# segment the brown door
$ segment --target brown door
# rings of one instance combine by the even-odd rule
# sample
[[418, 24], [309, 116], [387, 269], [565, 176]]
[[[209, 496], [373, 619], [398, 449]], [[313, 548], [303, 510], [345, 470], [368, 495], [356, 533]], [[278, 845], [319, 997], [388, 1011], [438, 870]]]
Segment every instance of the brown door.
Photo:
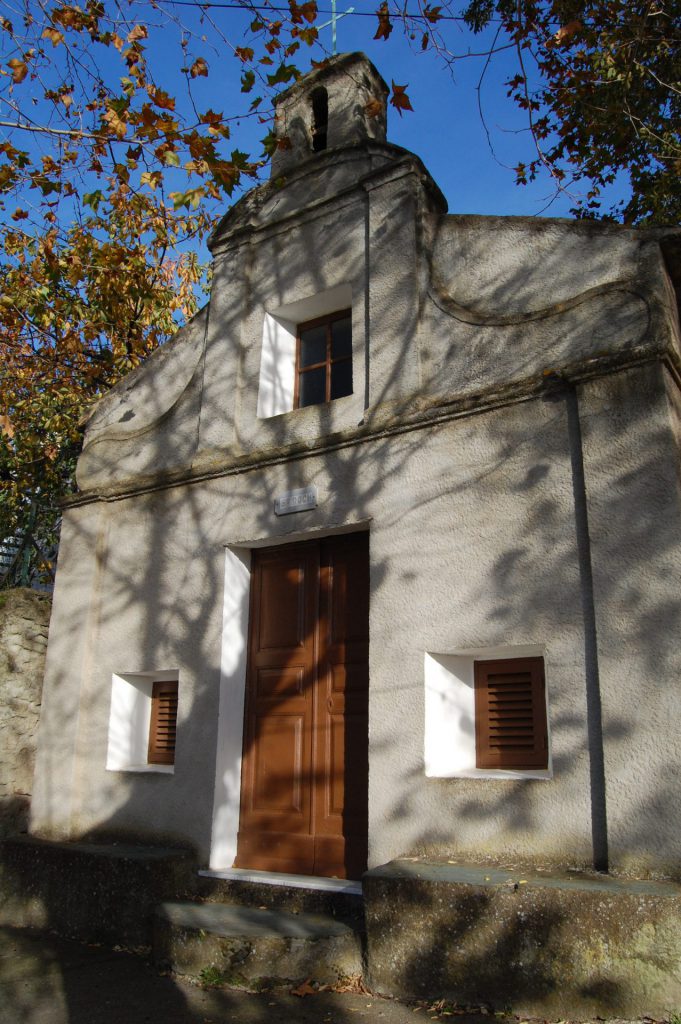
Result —
[[368, 617], [369, 585], [368, 534], [353, 534], [254, 552], [240, 820], [236, 866], [291, 873], [358, 878], [366, 868], [367, 846], [368, 724]]

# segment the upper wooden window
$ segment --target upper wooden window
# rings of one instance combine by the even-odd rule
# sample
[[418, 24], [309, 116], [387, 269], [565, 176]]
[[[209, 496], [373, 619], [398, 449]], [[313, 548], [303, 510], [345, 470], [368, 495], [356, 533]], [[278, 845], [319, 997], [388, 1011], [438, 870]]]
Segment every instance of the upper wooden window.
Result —
[[174, 765], [178, 700], [178, 680], [167, 680], [154, 682], [152, 690], [151, 721], [150, 728], [148, 754], [148, 763]]
[[478, 768], [507, 769], [546, 769], [548, 765], [548, 744], [544, 668], [542, 657], [475, 662], [476, 764]]
[[296, 371], [294, 406], [298, 408], [323, 403], [351, 394], [353, 390], [352, 371], [352, 345], [351, 310], [343, 310], [299, 324], [297, 332]]

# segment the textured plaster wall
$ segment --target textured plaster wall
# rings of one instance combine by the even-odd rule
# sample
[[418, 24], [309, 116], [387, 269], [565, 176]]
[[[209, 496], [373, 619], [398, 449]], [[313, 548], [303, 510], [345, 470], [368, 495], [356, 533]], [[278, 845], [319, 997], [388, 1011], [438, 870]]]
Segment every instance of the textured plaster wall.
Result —
[[0, 836], [8, 836], [26, 830], [32, 789], [37, 729], [40, 713], [44, 666], [51, 605], [50, 597], [27, 589], [0, 592], [0, 737]]
[[[70, 646], [68, 687], [63, 665], [51, 662], [50, 690], [67, 696], [45, 720], [52, 737], [43, 747], [41, 799], [34, 804], [34, 829], [47, 833], [70, 816], [73, 834], [126, 830], [141, 836], [157, 833], [194, 842], [204, 860], [209, 854], [217, 736], [224, 545], [271, 544], [365, 521], [371, 532], [370, 863], [416, 852], [577, 864], [591, 862], [594, 838], [583, 581], [576, 535], [572, 442], [565, 397], [529, 402], [327, 455], [69, 512], [66, 536], [96, 550], [98, 532], [110, 553], [97, 574], [69, 580], [90, 626], [89, 650], [79, 660]], [[678, 548], [677, 492], [665, 495], [670, 546], [659, 554], [654, 592], [648, 585], [651, 556], [643, 542], [665, 492], [669, 451], [650, 437], [672, 443], [666, 404], [648, 370], [613, 377], [586, 389], [590, 401], [584, 460], [589, 491], [602, 497], [593, 508], [599, 640], [603, 645], [603, 732], [608, 773], [608, 819], [613, 867], [671, 870], [679, 859], [679, 825], [668, 789], [680, 765], [676, 733], [660, 738], [674, 698], [654, 673], [678, 599], [671, 573]], [[552, 780], [427, 779], [424, 772], [424, 652], [528, 644], [544, 646], [554, 773]], [[179, 668], [180, 702], [176, 763], [173, 777], [105, 771], [112, 674], [172, 667]], [[276, 493], [315, 483], [320, 497], [318, 509], [279, 519], [272, 512]], [[617, 441], [625, 462], [607, 459], [592, 434], [612, 431], [610, 411], [631, 408], [624, 424], [634, 439]], [[624, 477], [640, 474], [636, 502], [642, 530], [618, 551], [618, 517], [629, 513]], [[611, 524], [609, 549], [600, 552], [599, 516]], [[643, 716], [635, 713], [643, 692], [654, 700]], [[77, 729], [71, 721], [78, 692]], [[624, 666], [618, 647], [625, 641]]]
[[[371, 613], [370, 748], [378, 752], [370, 774], [371, 860], [380, 864], [397, 853], [432, 852], [588, 861], [590, 854], [588, 762], [583, 743], [585, 725], [583, 629], [579, 611], [579, 588], [566, 417], [563, 404], [537, 401], [432, 430], [426, 443], [423, 434], [413, 433], [403, 445], [386, 454], [384, 469], [386, 514], [374, 517], [371, 542], [372, 564], [380, 579]], [[423, 652], [534, 644], [544, 646], [554, 770], [553, 781], [427, 780], [423, 766], [424, 699], [423, 694]]]
[[[679, 529], [681, 522], [681, 493], [678, 480], [679, 446], [673, 427], [664, 371], [659, 365], [590, 383], [581, 390], [580, 398], [593, 570], [593, 582], [605, 758], [608, 844], [612, 861], [626, 868], [653, 870], [663, 862], [678, 876], [681, 860], [675, 811], [681, 776], [681, 741], [677, 727], [681, 657], [678, 641], [681, 625], [681, 561], [679, 557]], [[672, 396], [678, 404], [678, 393], [675, 387]], [[676, 850], [676, 863], [669, 856]]]

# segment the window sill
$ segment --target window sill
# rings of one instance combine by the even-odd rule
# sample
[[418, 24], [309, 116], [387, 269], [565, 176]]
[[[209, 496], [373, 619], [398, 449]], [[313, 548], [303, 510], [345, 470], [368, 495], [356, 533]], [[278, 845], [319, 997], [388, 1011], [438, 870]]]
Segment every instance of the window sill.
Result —
[[106, 766], [106, 771], [117, 772], [153, 773], [162, 774], [174, 774], [174, 765], [146, 764], [141, 765], [133, 765], [113, 767]]
[[430, 778], [442, 778], [477, 779], [511, 781], [533, 780], [548, 781], [553, 779], [553, 769], [520, 770], [498, 769], [483, 769], [471, 768], [441, 774], [425, 773]]

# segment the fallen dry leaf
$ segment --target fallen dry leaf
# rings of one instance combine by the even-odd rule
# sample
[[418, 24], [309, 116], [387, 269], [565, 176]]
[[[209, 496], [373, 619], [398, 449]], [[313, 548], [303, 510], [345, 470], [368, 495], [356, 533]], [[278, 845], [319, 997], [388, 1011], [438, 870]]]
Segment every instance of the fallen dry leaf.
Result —
[[316, 994], [317, 990], [310, 983], [311, 979], [308, 978], [295, 988], [290, 990], [290, 994], [301, 998], [309, 995]]
[[[361, 975], [340, 978], [334, 985], [326, 986], [329, 990], [338, 993], [353, 993], [365, 995], [373, 994], [366, 988]], [[369, 1006], [372, 1004], [366, 1004]]]

